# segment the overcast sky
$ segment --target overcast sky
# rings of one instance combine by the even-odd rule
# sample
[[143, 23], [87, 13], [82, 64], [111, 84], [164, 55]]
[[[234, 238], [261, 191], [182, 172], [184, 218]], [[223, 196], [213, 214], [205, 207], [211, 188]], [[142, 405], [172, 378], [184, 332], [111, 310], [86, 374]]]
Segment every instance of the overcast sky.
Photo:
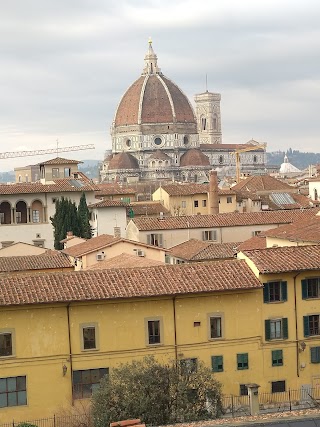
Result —
[[[109, 131], [117, 105], [125, 91], [140, 76], [150, 35], [163, 73], [172, 80], [193, 100], [193, 95], [204, 91], [207, 73], [209, 91], [221, 93], [223, 143], [243, 143], [252, 138], [268, 144], [268, 151], [292, 149], [320, 152], [320, 122], [318, 117], [320, 100], [320, 0], [314, 0], [111, 0], [0, 0], [0, 152], [54, 148], [58, 139], [61, 146], [68, 146], [94, 143], [97, 149], [91, 151], [65, 154], [67, 158], [103, 160], [104, 151], [111, 147]], [[0, 171], [10, 170], [15, 166], [35, 163], [53, 156], [21, 158], [0, 161]]]

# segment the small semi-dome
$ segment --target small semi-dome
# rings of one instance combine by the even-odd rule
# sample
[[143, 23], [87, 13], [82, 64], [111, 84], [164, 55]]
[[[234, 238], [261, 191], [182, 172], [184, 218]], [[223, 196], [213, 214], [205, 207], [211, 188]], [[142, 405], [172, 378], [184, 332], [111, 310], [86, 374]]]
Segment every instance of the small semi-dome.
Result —
[[131, 125], [169, 124], [179, 123], [196, 125], [195, 115], [192, 107], [188, 99], [178, 86], [169, 79], [163, 75], [157, 64], [157, 56], [154, 52], [150, 41], [149, 48], [145, 58], [145, 66], [141, 75], [129, 88], [123, 96], [117, 109], [114, 121], [115, 127]]
[[110, 161], [109, 160], [108, 170], [129, 169], [139, 169], [139, 164], [137, 159], [132, 155], [128, 153], [124, 152], [123, 153], [119, 153], [114, 155]]
[[188, 150], [181, 156], [180, 163], [181, 168], [182, 167], [191, 166], [210, 166], [210, 161], [208, 157], [203, 153], [202, 153], [200, 149], [193, 148]]
[[167, 161], [165, 160], [171, 160], [171, 159], [167, 154], [162, 151], [158, 149], [148, 158], [151, 159]]

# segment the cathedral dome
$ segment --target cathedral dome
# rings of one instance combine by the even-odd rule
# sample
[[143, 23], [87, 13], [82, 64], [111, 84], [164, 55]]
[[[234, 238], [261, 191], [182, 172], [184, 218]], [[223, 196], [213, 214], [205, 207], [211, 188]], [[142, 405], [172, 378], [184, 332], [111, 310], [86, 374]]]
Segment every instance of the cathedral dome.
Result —
[[128, 153], [124, 152], [122, 153], [115, 154], [109, 162], [108, 166], [108, 170], [129, 169], [139, 169], [139, 165], [137, 159], [132, 155]]
[[193, 166], [210, 166], [210, 162], [209, 158], [198, 149], [193, 148], [188, 150], [181, 156], [180, 163], [181, 168], [182, 167]]
[[196, 121], [193, 109], [188, 99], [178, 86], [162, 74], [157, 64], [157, 57], [153, 50], [151, 42], [149, 42], [149, 49], [145, 58], [145, 67], [142, 74], [129, 88], [123, 96], [116, 111], [114, 122], [115, 127], [140, 125], [161, 124], [188, 123], [196, 126]]

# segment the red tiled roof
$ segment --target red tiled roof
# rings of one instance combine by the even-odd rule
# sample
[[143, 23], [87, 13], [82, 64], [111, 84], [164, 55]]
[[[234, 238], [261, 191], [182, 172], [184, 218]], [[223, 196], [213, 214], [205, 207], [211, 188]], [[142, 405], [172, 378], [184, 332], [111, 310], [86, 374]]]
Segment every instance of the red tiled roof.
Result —
[[237, 250], [237, 251], [241, 251], [259, 249], [265, 249], [266, 247], [266, 238], [264, 234], [260, 233], [259, 235], [252, 237], [252, 238], [245, 241], [238, 245]]
[[221, 244], [217, 243], [207, 242], [195, 239], [189, 239], [191, 240], [182, 243], [171, 248], [171, 255], [175, 257], [183, 259], [189, 261], [196, 261], [211, 260], [220, 259], [233, 258], [235, 252], [236, 252], [235, 248], [239, 245], [239, 242], [235, 243], [225, 243]]
[[0, 257], [0, 272], [2, 273], [6, 272], [6, 273], [19, 271], [36, 270], [47, 270], [51, 269], [72, 268], [72, 265], [67, 256], [60, 252], [54, 251], [48, 251], [44, 253], [37, 255], [20, 256]]
[[126, 207], [128, 204], [121, 201], [115, 200], [111, 200], [107, 199], [99, 202], [88, 205], [89, 208], [96, 208], [113, 207]]
[[141, 201], [139, 202], [131, 202], [130, 205], [135, 215], [146, 215], [144, 216], [152, 215], [156, 215], [156, 214], [160, 215], [161, 211], [164, 214], [168, 214], [171, 212], [163, 206], [160, 202]]
[[173, 266], [168, 265], [135, 269], [131, 268], [125, 269], [110, 269], [95, 271], [85, 271], [64, 273], [36, 274], [22, 277], [21, 275], [0, 277], [0, 306], [20, 305], [79, 301], [95, 301], [125, 298], [191, 294], [227, 291], [236, 291], [250, 289], [261, 289], [262, 285], [244, 260], [230, 260], [217, 263], [201, 264], [189, 264]]
[[112, 235], [102, 234], [102, 235], [89, 239], [86, 241], [75, 245], [63, 250], [64, 253], [68, 255], [73, 257], [77, 257], [82, 256], [88, 253], [90, 253], [105, 247], [110, 244], [120, 240], [120, 237], [115, 237]]
[[163, 265], [163, 262], [139, 256], [126, 253], [119, 254], [120, 255], [100, 261], [85, 270], [98, 270], [114, 268], [129, 268], [148, 267], [152, 266]]
[[129, 187], [121, 186], [117, 183], [103, 184], [105, 183], [100, 183], [95, 185], [98, 191], [97, 194], [98, 197], [102, 196], [121, 195], [130, 195], [135, 194], [138, 192], [134, 189]]
[[278, 224], [285, 224], [306, 218], [315, 216], [318, 211], [319, 213], [319, 208], [311, 208], [306, 210], [287, 210], [245, 213], [225, 213], [213, 215], [198, 215], [188, 216], [166, 217], [162, 219], [150, 217], [145, 217], [135, 218], [132, 220], [140, 231], [175, 229], [200, 228], [229, 227], [236, 226]]
[[269, 175], [262, 175], [260, 176], [251, 176], [241, 181], [237, 184], [232, 187], [235, 192], [240, 190], [246, 192], [269, 191], [271, 192], [275, 190], [289, 190], [293, 191], [295, 188]]
[[84, 163], [81, 161], [74, 160], [58, 157], [42, 162], [38, 163], [38, 165], [46, 165], [67, 164], [77, 164]]
[[[4, 184], [0, 184], [0, 195], [21, 194], [53, 193], [62, 192], [81, 192], [96, 191], [96, 186], [86, 180], [69, 178], [67, 179], [55, 179], [52, 184], [43, 184], [39, 182], [33, 183], [26, 183]], [[75, 181], [80, 185], [75, 185], [74, 181]]]
[[315, 217], [303, 219], [292, 224], [285, 225], [268, 231], [264, 232], [264, 236], [278, 238], [297, 242], [302, 241], [307, 241], [316, 243], [320, 243], [320, 216], [316, 215]]
[[200, 149], [192, 148], [188, 150], [181, 156], [180, 161], [180, 167], [197, 166], [210, 166], [210, 160]]
[[281, 273], [299, 271], [316, 270], [320, 270], [320, 245], [309, 245], [305, 246], [298, 246], [284, 247], [260, 249], [249, 251], [242, 251], [255, 265], [261, 274], [274, 273]]

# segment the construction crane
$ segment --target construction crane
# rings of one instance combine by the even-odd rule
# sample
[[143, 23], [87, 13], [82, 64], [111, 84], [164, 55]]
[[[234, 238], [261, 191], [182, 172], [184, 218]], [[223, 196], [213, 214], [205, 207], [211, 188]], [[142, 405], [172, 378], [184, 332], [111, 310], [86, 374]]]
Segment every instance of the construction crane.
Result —
[[241, 163], [240, 154], [245, 152], [252, 151], [259, 149], [266, 150], [266, 143], [252, 143], [250, 140], [250, 145], [247, 146], [247, 147], [236, 149], [231, 154], [235, 155], [236, 167], [236, 182], [239, 183], [240, 181]]
[[67, 152], [85, 150], [93, 149], [95, 148], [94, 144], [81, 145], [75, 146], [63, 147], [59, 147], [57, 142], [57, 148], [25, 151], [10, 152], [6, 152], [0, 153], [0, 159], [14, 158], [17, 157], [35, 156], [40, 155], [51, 154], [55, 153], [58, 157], [58, 153]]

